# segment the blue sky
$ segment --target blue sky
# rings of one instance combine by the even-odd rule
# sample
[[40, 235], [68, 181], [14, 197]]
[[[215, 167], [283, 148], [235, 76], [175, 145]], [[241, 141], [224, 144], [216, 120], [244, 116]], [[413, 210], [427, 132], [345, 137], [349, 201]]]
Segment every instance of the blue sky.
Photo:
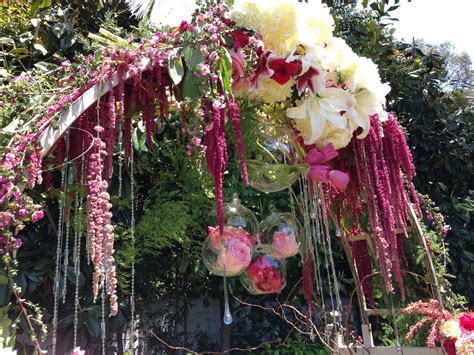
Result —
[[401, 6], [393, 13], [400, 21], [394, 23], [397, 37], [410, 41], [413, 37], [423, 39], [428, 43], [434, 44], [438, 44], [448, 41], [453, 43], [457, 52], [466, 51], [474, 61], [474, 0], [413, 0], [409, 2], [406, 0], [401, 0]]

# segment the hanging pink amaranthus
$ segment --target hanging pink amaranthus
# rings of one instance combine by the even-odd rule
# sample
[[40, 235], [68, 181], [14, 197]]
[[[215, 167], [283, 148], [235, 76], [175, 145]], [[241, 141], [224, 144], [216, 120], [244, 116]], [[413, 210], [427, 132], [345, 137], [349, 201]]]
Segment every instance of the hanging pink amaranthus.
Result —
[[113, 173], [113, 157], [115, 149], [115, 145], [117, 140], [116, 123], [116, 102], [114, 92], [114, 90], [110, 90], [106, 100], [101, 105], [105, 107], [101, 112], [101, 123], [105, 129], [103, 133], [104, 140], [106, 144], [106, 150], [104, 166], [104, 178], [107, 182], [110, 179]]
[[[107, 277], [109, 284], [111, 315], [116, 315], [118, 310], [117, 297], [115, 293], [116, 289], [116, 283], [115, 266], [113, 254], [114, 234], [114, 228], [111, 223], [112, 214], [111, 209], [110, 196], [107, 192], [108, 183], [103, 178], [102, 173], [106, 151], [106, 145], [99, 136], [93, 141], [93, 153], [89, 156], [86, 169], [87, 177], [87, 181], [88, 227], [88, 238], [91, 258], [94, 266], [93, 277], [93, 294], [95, 300], [105, 280], [105, 262], [108, 266], [108, 273]], [[103, 133], [104, 128], [99, 125], [94, 128], [98, 134]]]
[[[408, 204], [410, 200], [406, 192], [405, 179], [408, 183], [411, 197], [419, 214], [421, 213], [417, 196], [413, 184], [415, 170], [411, 154], [405, 136], [396, 119], [393, 115], [389, 115], [388, 120], [381, 125], [377, 116], [371, 117], [371, 125], [368, 136], [363, 140], [353, 139], [353, 146], [355, 168], [350, 173], [351, 178], [359, 183], [355, 185], [351, 185], [348, 191], [348, 196], [364, 195], [368, 213], [372, 239], [378, 256], [380, 270], [388, 290], [393, 291], [391, 279], [393, 274], [399, 285], [402, 298], [404, 298], [404, 291], [400, 260], [406, 261], [403, 250], [408, 218]], [[356, 211], [346, 198], [348, 207], [355, 222], [361, 224], [361, 218], [356, 216], [363, 211]]]
[[205, 138], [204, 143], [207, 147], [206, 152], [206, 157], [208, 169], [213, 177], [216, 197], [216, 206], [219, 230], [222, 232], [224, 231], [224, 212], [223, 189], [223, 177], [227, 161], [227, 152], [225, 130], [225, 105], [221, 100], [217, 99], [211, 104], [207, 102], [207, 107], [212, 114], [210, 121], [210, 127], [207, 132]]
[[392, 271], [400, 287], [402, 299], [404, 299], [404, 292], [403, 281], [401, 273], [396, 230], [395, 212], [392, 205], [393, 195], [397, 193], [397, 186], [394, 186], [390, 183], [395, 179], [390, 179], [387, 162], [385, 158], [381, 133], [381, 128], [377, 117], [371, 117], [371, 127], [369, 134], [365, 140], [365, 145], [369, 167], [370, 180], [377, 199], [376, 202], [377, 213], [379, 217], [379, 225], [388, 243], [388, 251], [391, 263]]
[[242, 135], [240, 123], [240, 114], [238, 106], [235, 101], [231, 101], [228, 105], [229, 114], [233, 124], [239, 155], [240, 165], [243, 178], [246, 186], [249, 186], [248, 174], [243, 143], [242, 140]]

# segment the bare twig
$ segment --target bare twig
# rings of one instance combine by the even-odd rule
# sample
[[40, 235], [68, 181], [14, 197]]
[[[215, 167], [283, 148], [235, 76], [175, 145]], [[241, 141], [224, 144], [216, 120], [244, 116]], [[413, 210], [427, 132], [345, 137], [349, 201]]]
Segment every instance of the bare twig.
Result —
[[250, 348], [233, 348], [218, 352], [214, 351], [209, 351], [197, 352], [191, 349], [185, 347], [172, 345], [167, 342], [154, 333], [153, 330], [150, 330], [150, 333], [160, 342], [168, 348], [174, 350], [182, 350], [192, 354], [222, 354], [229, 353], [233, 351], [251, 352], [259, 349], [267, 344], [277, 344], [280, 346], [284, 345], [288, 341], [289, 337], [292, 333], [291, 330], [283, 341], [278, 340], [267, 342], [262, 343], [254, 347]]

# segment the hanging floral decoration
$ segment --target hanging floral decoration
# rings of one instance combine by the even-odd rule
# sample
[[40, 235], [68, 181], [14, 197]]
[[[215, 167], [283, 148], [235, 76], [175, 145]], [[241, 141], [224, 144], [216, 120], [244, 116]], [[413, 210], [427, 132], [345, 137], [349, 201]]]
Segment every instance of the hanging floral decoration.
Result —
[[[391, 87], [382, 82], [377, 67], [370, 59], [356, 55], [342, 39], [333, 36], [334, 22], [327, 7], [319, 1], [299, 2], [292, 0], [236, 0], [230, 8], [223, 2], [199, 5], [190, 22], [184, 22], [172, 32], [158, 32], [151, 38], [137, 42], [121, 40], [118, 46], [104, 49], [99, 59], [89, 56], [81, 67], [65, 61], [60, 69], [65, 78], [57, 85], [65, 91], [53, 97], [44, 110], [27, 128], [16, 134], [11, 145], [3, 149], [0, 159], [0, 253], [10, 252], [22, 246], [18, 234], [26, 222], [35, 222], [44, 216], [40, 205], [35, 205], [24, 189], [40, 184], [43, 155], [40, 144], [41, 137], [58, 124], [62, 112], [89, 89], [97, 85], [103, 94], [94, 105], [86, 109], [47, 153], [56, 160], [57, 165], [74, 161], [76, 176], [71, 179], [79, 184], [84, 171], [87, 211], [87, 233], [89, 253], [94, 266], [93, 291], [95, 298], [104, 284], [110, 296], [110, 315], [117, 313], [113, 215], [108, 189], [117, 145], [123, 142], [125, 163], [131, 161], [134, 124], [138, 118], [145, 131], [147, 150], [152, 153], [158, 127], [170, 119], [170, 110], [179, 111], [181, 133], [189, 139], [187, 150], [189, 156], [205, 157], [214, 184], [218, 225], [209, 229], [209, 248], [216, 252], [209, 268], [217, 274], [242, 275], [254, 293], [278, 292], [285, 286], [284, 260], [301, 252], [303, 259], [303, 287], [311, 310], [314, 283], [322, 284], [322, 277], [313, 266], [320, 263], [317, 247], [331, 248], [330, 225], [335, 227], [338, 237], [349, 240], [357, 270], [361, 278], [372, 273], [373, 266], [368, 256], [369, 245], [373, 245], [387, 290], [392, 291], [394, 278], [404, 296], [400, 262], [408, 217], [407, 206], [411, 201], [421, 216], [421, 211], [413, 183], [415, 170], [405, 136], [394, 115], [384, 112], [385, 98]], [[290, 229], [279, 229], [272, 234], [271, 251], [255, 256], [257, 238], [244, 230], [225, 225], [223, 181], [228, 160], [227, 123], [232, 123], [244, 183], [252, 185], [242, 138], [247, 133], [242, 129], [239, 102], [257, 102], [257, 112], [268, 117], [262, 124], [272, 124], [272, 110], [284, 108], [283, 124], [292, 134], [294, 147], [302, 158], [296, 163], [302, 171], [299, 182], [307, 203], [298, 210], [298, 217], [304, 220], [305, 239], [300, 241]], [[334, 264], [331, 255], [325, 262], [339, 304]], [[374, 302], [369, 280], [364, 282], [364, 293]], [[369, 240], [350, 240], [370, 232]], [[20, 85], [30, 78], [22, 77], [11, 85]], [[363, 222], [368, 214], [369, 227]]]

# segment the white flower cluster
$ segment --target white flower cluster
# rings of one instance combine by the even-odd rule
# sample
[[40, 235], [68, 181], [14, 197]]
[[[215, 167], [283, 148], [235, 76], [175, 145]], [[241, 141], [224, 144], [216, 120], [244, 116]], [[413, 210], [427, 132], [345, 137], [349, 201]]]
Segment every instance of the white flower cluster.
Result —
[[[358, 137], [363, 138], [367, 135], [370, 125], [370, 117], [378, 113], [379, 120], [385, 120], [387, 115], [384, 109], [385, 97], [390, 90], [389, 85], [381, 82], [377, 67], [370, 59], [357, 56], [343, 39], [332, 36], [334, 21], [326, 5], [322, 4], [320, 0], [311, 0], [307, 3], [294, 0], [236, 0], [229, 15], [237, 25], [253, 31], [261, 37], [265, 51], [273, 52], [269, 58], [285, 58], [287, 63], [298, 62], [301, 66], [301, 73], [293, 76], [291, 82], [297, 85], [298, 90], [302, 97], [295, 107], [287, 108], [287, 116], [292, 119], [304, 140], [305, 144], [316, 144], [321, 147], [331, 142], [336, 149], [344, 147], [349, 143], [354, 132], [360, 127], [363, 131]], [[277, 98], [281, 101], [281, 95], [268, 96], [263, 91], [260, 96], [268, 103]], [[278, 93], [290, 93], [287, 82], [284, 89]], [[270, 86], [274, 89], [277, 83], [272, 82]]]

